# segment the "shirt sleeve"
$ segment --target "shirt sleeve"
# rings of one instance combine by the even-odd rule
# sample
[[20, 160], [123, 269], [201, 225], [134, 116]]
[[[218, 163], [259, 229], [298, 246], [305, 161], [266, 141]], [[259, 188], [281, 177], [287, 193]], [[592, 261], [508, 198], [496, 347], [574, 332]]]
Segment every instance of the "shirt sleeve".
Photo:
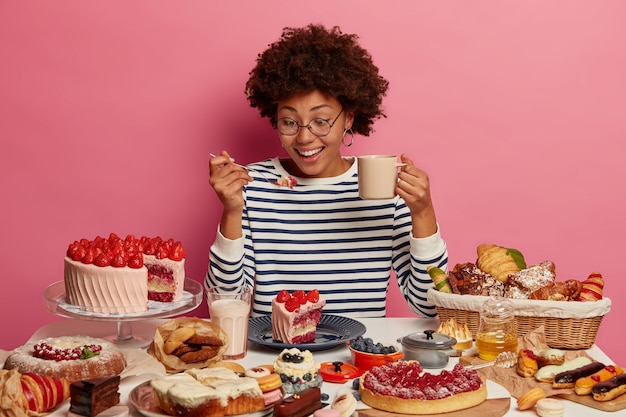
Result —
[[205, 282], [206, 286], [210, 287], [222, 285], [231, 285], [233, 284], [240, 285], [245, 282], [244, 267], [244, 255], [245, 237], [232, 240], [223, 236], [218, 225], [215, 241], [210, 249], [208, 270]]
[[435, 307], [427, 298], [427, 290], [435, 285], [427, 271], [428, 266], [436, 266], [447, 272], [448, 255], [446, 243], [441, 236], [439, 225], [437, 225], [437, 232], [430, 236], [421, 238], [415, 238], [409, 232], [409, 255], [410, 261], [403, 263], [396, 267], [396, 276], [400, 290], [412, 310], [418, 314], [427, 317], [435, 317], [437, 314]]

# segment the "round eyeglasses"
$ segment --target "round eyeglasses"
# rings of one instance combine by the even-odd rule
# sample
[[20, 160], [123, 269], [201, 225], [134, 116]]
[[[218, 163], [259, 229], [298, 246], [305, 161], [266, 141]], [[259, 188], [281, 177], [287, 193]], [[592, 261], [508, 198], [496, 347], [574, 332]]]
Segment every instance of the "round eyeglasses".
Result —
[[280, 133], [287, 136], [292, 136], [297, 134], [301, 128], [306, 128], [314, 135], [320, 137], [328, 135], [344, 109], [343, 108], [331, 123], [328, 119], [320, 118], [315, 118], [305, 125], [301, 125], [290, 117], [283, 117], [277, 120], [277, 128]]

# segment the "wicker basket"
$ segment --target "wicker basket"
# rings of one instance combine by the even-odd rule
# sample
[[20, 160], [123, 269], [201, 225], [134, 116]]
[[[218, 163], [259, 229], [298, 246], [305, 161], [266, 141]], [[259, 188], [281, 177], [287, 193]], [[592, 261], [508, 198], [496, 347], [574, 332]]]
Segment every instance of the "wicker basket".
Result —
[[[594, 344], [597, 333], [603, 318], [610, 310], [611, 300], [606, 297], [596, 302], [576, 302], [525, 300], [512, 300], [516, 307], [515, 318], [518, 336], [523, 336], [527, 333], [539, 327], [544, 326], [546, 341], [549, 347], [563, 349], [588, 349]], [[428, 298], [435, 306], [441, 321], [453, 318], [460, 323], [466, 323], [472, 334], [476, 335], [480, 320], [479, 314], [480, 306], [489, 298], [484, 296], [478, 296], [451, 294], [443, 293], [431, 288], [428, 293]]]

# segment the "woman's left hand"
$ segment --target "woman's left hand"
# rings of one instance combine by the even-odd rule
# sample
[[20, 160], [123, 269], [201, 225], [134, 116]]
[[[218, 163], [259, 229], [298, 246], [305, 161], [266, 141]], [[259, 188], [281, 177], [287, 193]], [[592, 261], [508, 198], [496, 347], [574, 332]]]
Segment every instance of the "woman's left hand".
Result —
[[430, 184], [428, 174], [424, 171], [416, 167], [410, 158], [406, 154], [401, 154], [401, 162], [406, 165], [402, 167], [399, 173], [399, 180], [396, 186], [396, 191], [399, 196], [403, 198], [410, 211], [413, 222], [413, 233], [414, 237], [424, 237], [429, 236], [437, 231], [437, 227], [435, 214], [430, 192]]

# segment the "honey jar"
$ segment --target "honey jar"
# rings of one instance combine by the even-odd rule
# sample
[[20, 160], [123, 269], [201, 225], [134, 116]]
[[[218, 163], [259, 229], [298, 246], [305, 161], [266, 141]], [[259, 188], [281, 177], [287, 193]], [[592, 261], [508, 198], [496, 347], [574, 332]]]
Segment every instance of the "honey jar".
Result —
[[495, 360], [496, 356], [502, 352], [517, 352], [517, 334], [514, 313], [515, 308], [513, 302], [509, 299], [501, 297], [490, 297], [482, 306], [480, 312], [480, 322], [476, 337], [476, 347], [478, 355], [481, 359], [489, 361]]

